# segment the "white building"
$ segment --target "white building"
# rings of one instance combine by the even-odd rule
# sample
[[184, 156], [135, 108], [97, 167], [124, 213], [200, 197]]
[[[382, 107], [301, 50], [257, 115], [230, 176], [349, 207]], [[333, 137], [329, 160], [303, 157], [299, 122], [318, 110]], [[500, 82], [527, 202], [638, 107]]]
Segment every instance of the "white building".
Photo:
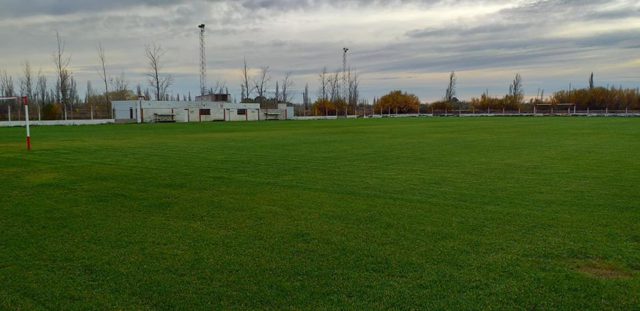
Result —
[[113, 101], [114, 116], [117, 122], [142, 122], [146, 123], [155, 122], [200, 122], [223, 121], [249, 121], [272, 120], [285, 120], [294, 118], [294, 112], [293, 107], [289, 107], [285, 104], [278, 104], [277, 109], [261, 109], [259, 104], [255, 103], [241, 103], [237, 104], [226, 102], [188, 101], [157, 101], [131, 100], [129, 101]]

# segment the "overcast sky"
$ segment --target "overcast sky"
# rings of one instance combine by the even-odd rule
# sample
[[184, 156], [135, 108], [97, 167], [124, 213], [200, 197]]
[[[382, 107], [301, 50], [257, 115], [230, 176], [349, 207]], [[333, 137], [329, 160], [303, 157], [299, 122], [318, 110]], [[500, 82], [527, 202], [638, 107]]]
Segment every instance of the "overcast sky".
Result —
[[245, 56], [250, 67], [270, 66], [273, 81], [281, 79], [284, 72], [292, 72], [298, 101], [304, 84], [309, 83], [313, 96], [317, 93], [317, 76], [324, 66], [334, 71], [342, 66], [342, 47], [350, 47], [349, 64], [361, 74], [361, 95], [370, 99], [395, 89], [416, 93], [424, 102], [443, 98], [449, 72], [456, 71], [458, 78], [458, 97], [465, 99], [480, 95], [486, 88], [493, 95], [504, 95], [515, 74], [521, 73], [526, 96], [535, 96], [539, 88], [548, 94], [561, 89], [586, 86], [589, 74], [594, 71], [597, 85], [640, 87], [640, 2], [587, 0], [509, 1], [496, 0], [474, 1], [459, 0], [437, 1], [387, 0], [369, 1], [313, 0], [159, 1], [145, 0], [0, 0], [0, 70], [6, 70], [17, 80], [23, 63], [28, 60], [36, 70], [40, 68], [53, 79], [52, 55], [55, 49], [55, 30], [59, 31], [71, 56], [71, 68], [82, 92], [88, 79], [97, 87], [99, 82], [96, 46], [101, 43], [105, 48], [110, 76], [124, 73], [132, 88], [138, 83], [148, 86], [143, 74], [147, 71], [144, 49], [145, 45], [155, 42], [165, 47], [164, 72], [173, 74], [175, 81], [170, 93], [197, 93], [199, 88], [199, 23], [207, 24], [206, 44], [209, 83], [225, 82], [234, 96], [239, 96], [240, 68]]

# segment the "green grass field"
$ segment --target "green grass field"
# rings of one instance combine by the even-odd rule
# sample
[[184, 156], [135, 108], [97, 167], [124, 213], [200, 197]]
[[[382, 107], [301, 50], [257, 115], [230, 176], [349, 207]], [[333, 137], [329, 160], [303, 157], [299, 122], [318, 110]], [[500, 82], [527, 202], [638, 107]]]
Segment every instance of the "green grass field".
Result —
[[34, 151], [24, 151], [24, 128], [0, 128], [0, 309], [474, 309], [540, 310], [545, 309], [640, 309], [640, 119], [592, 118], [430, 118], [332, 121], [137, 125], [32, 128]]

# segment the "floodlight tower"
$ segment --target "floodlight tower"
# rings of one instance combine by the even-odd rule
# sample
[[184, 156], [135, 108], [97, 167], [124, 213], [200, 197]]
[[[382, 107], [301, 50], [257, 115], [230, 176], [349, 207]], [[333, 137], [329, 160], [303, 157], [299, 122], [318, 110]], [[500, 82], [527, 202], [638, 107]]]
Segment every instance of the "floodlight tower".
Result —
[[346, 70], [347, 60], [347, 53], [349, 50], [349, 48], [345, 48], [347, 47], [343, 48], [343, 70], [347, 71]]
[[349, 48], [345, 48], [347, 47], [343, 48], [343, 86], [346, 86], [347, 78], [346, 73], [347, 75], [347, 53], [349, 50]]
[[349, 48], [345, 47], [343, 49], [343, 80], [342, 82], [343, 94], [345, 102], [347, 102], [347, 106], [345, 109], [345, 115], [348, 115], [348, 100], [349, 100], [348, 96], [349, 90], [348, 91], [347, 70], [347, 53], [349, 50]]
[[206, 66], [205, 43], [205, 24], [201, 24], [197, 27], [200, 28], [200, 86], [201, 96], [204, 96], [206, 92]]

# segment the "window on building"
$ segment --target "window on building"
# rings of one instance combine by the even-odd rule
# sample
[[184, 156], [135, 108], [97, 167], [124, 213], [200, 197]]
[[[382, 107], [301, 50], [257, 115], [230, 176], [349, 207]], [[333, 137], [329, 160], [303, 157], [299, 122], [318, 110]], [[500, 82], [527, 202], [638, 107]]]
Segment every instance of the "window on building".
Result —
[[238, 109], [237, 112], [238, 115], [246, 115], [247, 113], [247, 109]]
[[200, 112], [198, 113], [202, 116], [205, 115], [209, 116], [207, 115], [211, 115], [211, 113], [210, 109], [200, 109]]

